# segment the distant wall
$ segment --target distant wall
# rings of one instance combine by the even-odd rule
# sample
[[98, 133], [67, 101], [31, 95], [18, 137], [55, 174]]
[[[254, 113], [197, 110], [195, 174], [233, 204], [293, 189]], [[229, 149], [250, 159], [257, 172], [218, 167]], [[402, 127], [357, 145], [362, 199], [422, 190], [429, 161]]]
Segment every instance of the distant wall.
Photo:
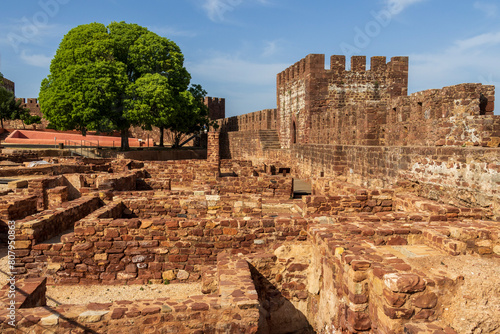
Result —
[[265, 109], [258, 111], [238, 116], [234, 116], [229, 118], [222, 119], [218, 121], [219, 127], [219, 131], [226, 132], [240, 131], [261, 130], [277, 130], [277, 109]]
[[200, 148], [196, 149], [160, 150], [154, 150], [132, 151], [123, 153], [119, 153], [118, 156], [125, 159], [130, 159], [144, 161], [156, 161], [179, 160], [206, 159], [207, 157], [207, 150]]
[[12, 92], [14, 95], [15, 93], [15, 86], [14, 82], [5, 78], [2, 78], [0, 82], [0, 85], [6, 89], [6, 90]]

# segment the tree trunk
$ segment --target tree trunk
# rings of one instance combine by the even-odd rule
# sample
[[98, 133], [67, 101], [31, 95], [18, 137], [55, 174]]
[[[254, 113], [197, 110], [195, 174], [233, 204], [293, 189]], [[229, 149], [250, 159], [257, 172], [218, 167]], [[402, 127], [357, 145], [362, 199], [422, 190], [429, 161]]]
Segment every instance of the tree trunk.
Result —
[[164, 127], [160, 127], [159, 130], [160, 128], [160, 140], [159, 145], [160, 147], [164, 147]]
[[182, 134], [182, 133], [174, 131], [174, 142], [172, 146], [174, 148], [178, 148], [180, 146], [180, 142]]
[[122, 129], [121, 132], [121, 149], [122, 151], [126, 151], [130, 150], [128, 139], [128, 129]]

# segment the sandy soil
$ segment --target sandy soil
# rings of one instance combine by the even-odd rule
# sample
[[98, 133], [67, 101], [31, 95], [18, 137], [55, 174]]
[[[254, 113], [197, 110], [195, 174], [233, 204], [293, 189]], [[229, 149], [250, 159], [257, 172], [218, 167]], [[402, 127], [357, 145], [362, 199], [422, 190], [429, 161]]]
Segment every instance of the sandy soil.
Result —
[[439, 276], [439, 271], [445, 272], [447, 277], [454, 279], [460, 276], [464, 277], [454, 291], [450, 291], [448, 296], [439, 300], [445, 302], [440, 305], [442, 313], [439, 321], [455, 329], [458, 333], [467, 334], [500, 333], [500, 258], [488, 258], [471, 255], [461, 256], [434, 256], [406, 259], [410, 265], [418, 266]]
[[122, 300], [140, 300], [162, 298], [168, 298], [174, 300], [184, 301], [188, 296], [197, 295], [201, 295], [201, 283], [192, 283], [188, 284], [173, 284], [165, 285], [161, 284], [116, 286], [103, 285], [81, 286], [47, 286], [47, 292], [46, 294], [48, 306], [55, 306], [65, 304], [105, 303]]
[[6, 247], [4, 246], [5, 247], [0, 247], [0, 287], [6, 284], [9, 277], [10, 277], [10, 273], [8, 265], [8, 260], [7, 256], [8, 252]]

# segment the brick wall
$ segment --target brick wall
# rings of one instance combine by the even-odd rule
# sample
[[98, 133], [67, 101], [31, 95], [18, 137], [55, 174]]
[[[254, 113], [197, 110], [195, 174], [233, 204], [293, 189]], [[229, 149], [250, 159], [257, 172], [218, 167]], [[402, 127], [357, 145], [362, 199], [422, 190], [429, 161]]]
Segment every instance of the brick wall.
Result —
[[204, 102], [204, 104], [208, 107], [209, 113], [209, 118], [212, 120], [224, 119], [225, 117], [225, 99], [221, 98], [205, 97]]
[[[64, 305], [51, 308], [45, 307], [45, 282], [37, 282], [43, 295], [37, 299], [42, 303], [34, 305], [30, 308], [16, 314], [16, 330], [27, 331], [34, 326], [43, 328], [53, 332], [66, 332], [70, 330], [80, 330], [83, 326], [86, 331], [113, 333], [146, 333], [150, 331], [159, 331], [175, 333], [244, 333], [249, 334], [257, 332], [259, 320], [259, 306], [248, 263], [240, 257], [222, 253], [217, 258], [217, 265], [213, 271], [214, 282], [212, 294], [190, 296], [185, 300], [171, 299], [167, 297], [156, 298], [155, 300], [119, 301], [105, 304], [73, 305]], [[0, 312], [0, 329], [7, 332], [12, 328], [7, 324], [8, 308], [3, 306]], [[16, 286], [31, 292], [30, 288], [34, 279], [16, 281]], [[0, 305], [3, 300], [9, 301], [5, 297], [0, 299]], [[54, 322], [54, 311], [58, 316]]]
[[277, 130], [277, 109], [266, 109], [258, 111], [238, 116], [234, 116], [229, 118], [220, 119], [218, 123], [220, 131], [224, 132], [235, 131], [267, 130]]
[[[497, 238], [488, 232], [495, 224], [494, 222], [470, 221], [437, 221], [432, 225], [422, 222], [411, 214], [401, 213], [398, 217], [394, 214], [379, 215], [380, 221], [369, 222], [373, 217], [363, 216], [354, 217], [349, 221], [317, 225], [311, 224], [308, 229], [309, 239], [312, 244], [312, 252], [309, 276], [305, 290], [313, 293], [308, 295], [307, 319], [316, 328], [325, 328], [352, 333], [367, 331], [386, 333], [400, 333], [414, 324], [438, 320], [442, 311], [440, 299], [447, 300], [453, 292], [453, 287], [460, 283], [461, 278], [449, 278], [433, 272], [422, 273], [414, 268], [402, 258], [393, 255], [381, 248], [374, 252], [369, 244], [393, 246], [418, 245], [429, 245], [443, 250], [451, 255], [476, 253], [487, 254], [487, 250], [476, 249], [474, 244], [483, 244], [485, 239]], [[433, 324], [434, 330], [444, 330]], [[459, 230], [451, 236], [450, 231], [455, 229]], [[475, 240], [467, 245], [466, 240]], [[450, 334], [455, 332], [448, 327]]]
[[[455, 205], [473, 207], [477, 206], [490, 207], [496, 216], [500, 216], [498, 183], [500, 175], [499, 148], [463, 147], [397, 147], [317, 145], [295, 145], [289, 150], [270, 150], [255, 159], [262, 161], [279, 161], [281, 165], [291, 167], [293, 176], [299, 178], [319, 177], [322, 173], [328, 177], [341, 176], [345, 180], [354, 184], [372, 187], [390, 187], [402, 179], [418, 185], [417, 190], [420, 196]], [[231, 152], [231, 158], [252, 159], [251, 149], [244, 149], [249, 146], [238, 147], [238, 141], [234, 141], [230, 148], [235, 147]], [[234, 134], [229, 133], [229, 137], [244, 137], [244, 133]]]
[[208, 162], [207, 160], [184, 160], [180, 161], [170, 161], [160, 162], [148, 161], [144, 163], [144, 168], [153, 180], [159, 181], [164, 180], [170, 180], [171, 186], [174, 189], [183, 189], [206, 190], [209, 185], [215, 183], [218, 172], [218, 166]]
[[[28, 246], [19, 248], [26, 251], [17, 257], [18, 272], [31, 276], [47, 276], [50, 284], [76, 284], [80, 283], [93, 284], [101, 283], [114, 284], [142, 284], [154, 279], [161, 280], [163, 272], [172, 271], [177, 274], [181, 269], [189, 273], [189, 281], [199, 280], [201, 273], [201, 266], [215, 264], [217, 254], [226, 249], [238, 249], [242, 251], [266, 247], [279, 240], [304, 240], [303, 232], [307, 222], [302, 219], [278, 218], [258, 218], [252, 219], [235, 217], [229, 218], [203, 219], [174, 218], [128, 219], [99, 218], [94, 216], [78, 221], [73, 233], [62, 236], [60, 244], [38, 244], [30, 242]], [[28, 234], [21, 232], [20, 236]]]
[[370, 70], [366, 70], [366, 56], [356, 56], [351, 58], [351, 70], [346, 72], [345, 56], [332, 56], [330, 62], [330, 70], [324, 70], [325, 56], [318, 54], [311, 54], [277, 75], [277, 90], [278, 124], [279, 134], [282, 147], [289, 147], [294, 143], [314, 143], [311, 139], [315, 132], [313, 130], [317, 124], [317, 120], [313, 118], [315, 114], [342, 108], [367, 100], [384, 101], [399, 96], [407, 95], [408, 73], [408, 57], [393, 57], [388, 64], [385, 57], [372, 57]]

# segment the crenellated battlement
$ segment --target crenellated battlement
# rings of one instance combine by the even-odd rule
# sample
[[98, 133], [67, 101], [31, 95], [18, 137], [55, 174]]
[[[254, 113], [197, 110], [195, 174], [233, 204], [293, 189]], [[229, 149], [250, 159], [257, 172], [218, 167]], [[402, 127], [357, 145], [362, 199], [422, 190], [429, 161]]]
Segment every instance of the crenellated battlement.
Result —
[[208, 107], [209, 111], [209, 118], [213, 120], [224, 118], [225, 118], [225, 98], [205, 97], [204, 102], [204, 104]]
[[346, 57], [342, 55], [332, 55], [330, 58], [330, 68], [325, 70], [325, 54], [310, 54], [277, 75], [277, 86], [305, 78], [309, 75], [313, 75], [317, 77], [323, 75], [338, 82], [343, 82], [346, 77], [350, 77], [353, 73], [362, 74], [369, 77], [371, 76], [377, 79], [377, 77], [399, 79], [405, 79], [404, 84], [407, 85], [408, 69], [408, 57], [392, 57], [390, 61], [386, 63], [386, 57], [380, 56], [375, 56], [370, 58], [370, 69], [366, 70], [366, 56], [353, 56], [350, 60], [350, 71], [346, 66]]
[[369, 70], [367, 67], [367, 56], [353, 56], [350, 60], [350, 70], [346, 66], [346, 57], [342, 55], [334, 55], [330, 57], [330, 68], [325, 70], [325, 54], [311, 54], [277, 75], [277, 104], [278, 108], [280, 136], [283, 147], [290, 147], [292, 142], [307, 143], [310, 139], [311, 115], [326, 112], [330, 110], [339, 110], [347, 106], [357, 105], [370, 101], [386, 102], [398, 97], [407, 96], [408, 86], [408, 57], [392, 57], [388, 63], [385, 57], [379, 56], [371, 57]]

